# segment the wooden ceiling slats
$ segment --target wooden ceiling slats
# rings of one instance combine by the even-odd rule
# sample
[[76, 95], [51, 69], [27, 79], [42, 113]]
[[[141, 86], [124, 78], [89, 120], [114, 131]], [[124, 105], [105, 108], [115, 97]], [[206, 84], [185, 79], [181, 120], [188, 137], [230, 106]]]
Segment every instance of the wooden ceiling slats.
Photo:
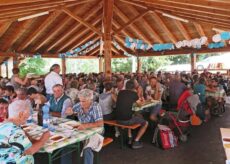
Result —
[[[163, 43], [164, 41], [162, 39], [157, 33], [151, 26], [147, 20], [146, 21], [145, 17], [142, 17], [141, 21], [141, 25], [143, 22], [143, 25], [154, 39], [155, 41], [155, 43]], [[129, 6], [129, 10], [130, 9], [132, 13], [136, 14], [140, 14], [139, 13], [133, 6]], [[149, 14], [149, 9], [148, 12]]]
[[[77, 25], [74, 24], [73, 26], [68, 29], [68, 31], [65, 31], [58, 36], [57, 39], [56, 39], [48, 46], [47, 47], [47, 51], [49, 51], [56, 46], [63, 42], [70, 36], [75, 36], [74, 33], [74, 32], [79, 31], [79, 29], [81, 26], [81, 24], [77, 24]], [[101, 10], [102, 4], [100, 3], [95, 6], [97, 7], [93, 6], [83, 17], [84, 20], [89, 21], [89, 19], [93, 16], [100, 10]]]
[[[153, 0], [133, 0], [136, 2], [142, 2], [142, 3], [144, 6], [161, 7], [174, 9], [181, 10], [187, 12], [198, 12], [200, 13], [213, 15], [220, 16], [230, 17], [229, 12], [230, 14], [230, 11], [229, 10], [223, 11], [223, 7], [222, 10], [212, 9], [206, 7], [208, 6], [203, 7], [199, 6], [194, 6], [189, 3], [186, 3], [186, 5], [182, 4], [176, 4], [172, 2], [169, 1], [167, 2], [159, 0], [151, 1]], [[225, 4], [226, 9], [228, 9], [230, 6], [230, 4]], [[198, 4], [201, 2], [197, 3]]]
[[3, 23], [0, 23], [0, 39], [1, 37], [4, 33], [5, 33], [12, 23], [13, 22], [7, 22]]
[[151, 15], [153, 16], [157, 23], [165, 32], [168, 36], [171, 41], [175, 44], [177, 41], [176, 37], [175, 37], [166, 25], [163, 20], [156, 12], [152, 11]]
[[[2, 0], [0, 3], [0, 50], [3, 51], [29, 53], [44, 52], [44, 56], [47, 56], [46, 53], [58, 57], [58, 53], [66, 52], [82, 45], [91, 40], [97, 41], [103, 35], [102, 30], [104, 25], [102, 25], [102, 5], [104, 8], [108, 1], [104, 0], [36, 0]], [[158, 43], [176, 42], [184, 39], [189, 40], [203, 36], [207, 36], [211, 43], [211, 37], [216, 33], [211, 29], [214, 27], [223, 30], [230, 30], [230, 1], [218, 0], [136, 0], [114, 0], [115, 4], [113, 10], [113, 17], [109, 18], [112, 27], [110, 31], [113, 33], [109, 42], [111, 43], [113, 38], [121, 48], [119, 51], [112, 43], [110, 54], [117, 56], [124, 56], [123, 51], [130, 53], [135, 55], [135, 50], [126, 48], [125, 45], [125, 37], [128, 36], [134, 38], [140, 39], [149, 44]], [[20, 22], [16, 19], [45, 11], [50, 11], [49, 15]], [[162, 16], [163, 13], [169, 14], [179, 17], [189, 20], [188, 24], [175, 19]], [[85, 55], [89, 57], [96, 55], [100, 52], [100, 48], [96, 48]], [[169, 53], [182, 53], [182, 50], [175, 50]], [[151, 53], [147, 52], [147, 55], [158, 55], [162, 53]], [[183, 52], [192, 52], [189, 48]]]
[[[153, 44], [150, 42], [152, 41], [148, 39], [141, 31], [135, 24], [133, 24], [128, 27], [131, 27], [134, 32], [139, 36], [139, 39], [141, 39], [147, 43], [149, 44]], [[114, 11], [124, 22], [128, 22], [129, 20], [129, 19], [118, 7], [114, 6]]]
[[31, 24], [34, 21], [31, 19], [29, 20], [28, 20], [18, 23], [18, 24], [16, 28], [13, 33], [12, 35], [11, 33], [11, 37], [7, 39], [7, 40], [1, 48], [2, 51], [8, 51], [6, 50], [10, 49], [11, 45], [13, 45], [16, 41], [23, 33]]
[[179, 4], [181, 5], [191, 7], [189, 6], [200, 7], [200, 9], [204, 8], [209, 9], [221, 10], [225, 11], [229, 11], [230, 4], [229, 0], [227, 3], [227, 1], [223, 2], [224, 1], [220, 2], [215, 2], [208, 0], [175, 0], [177, 1], [173, 0], [160, 0], [158, 1], [165, 2], [170, 2], [172, 4]]
[[206, 36], [204, 32], [203, 28], [200, 24], [194, 23], [193, 23], [196, 29], [201, 37], [204, 36]]
[[33, 30], [32, 34], [31, 34], [22, 42], [18, 48], [16, 48], [17, 53], [18, 52], [21, 52], [23, 50], [28, 46], [46, 29], [57, 17], [58, 16], [60, 15], [60, 11], [56, 11], [52, 13], [42, 22], [41, 23], [35, 30]]
[[66, 8], [64, 8], [63, 11], [71, 17], [76, 20], [80, 23], [84, 25], [88, 28], [95, 32], [96, 33], [101, 36], [102, 34], [99, 30], [84, 20], [78, 16], [73, 13], [73, 12]]
[[[80, 41], [84, 40], [82, 36], [85, 35], [92, 33], [93, 35], [96, 33], [91, 32], [91, 30], [87, 28], [86, 28], [83, 26], [80, 30], [75, 32], [74, 35], [73, 35], [59, 47], [57, 47], [59, 48], [55, 50], [58, 52], [63, 52], [61, 51], [65, 50], [67, 51], [72, 49], [76, 47], [76, 43], [77, 45], [79, 41], [80, 42], [83, 43]], [[101, 15], [100, 15], [95, 19], [93, 20], [92, 25], [95, 26], [101, 21]], [[87, 38], [86, 40], [88, 40]]]
[[185, 27], [182, 23], [183, 22], [181, 22], [177, 20], [174, 21], [177, 27], [182, 34], [184, 38], [184, 39], [189, 40], [193, 39], [192, 38]]

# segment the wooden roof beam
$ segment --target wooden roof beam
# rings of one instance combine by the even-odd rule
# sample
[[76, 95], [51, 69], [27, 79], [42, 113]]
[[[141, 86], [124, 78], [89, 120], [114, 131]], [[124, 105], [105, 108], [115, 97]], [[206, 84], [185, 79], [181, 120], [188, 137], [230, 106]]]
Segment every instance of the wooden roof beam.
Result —
[[[77, 24], [76, 26], [75, 24], [67, 31], [66, 31], [59, 36], [58, 39], [54, 40], [47, 48], [47, 51], [49, 51], [56, 46], [61, 43], [70, 36], [73, 36], [74, 32], [76, 32], [76, 30], [78, 30], [81, 26], [81, 24]], [[90, 18], [94, 15], [101, 9], [102, 5], [102, 3], [99, 3], [96, 7], [92, 7], [83, 17], [83, 19], [84, 19], [88, 21], [89, 21], [89, 17]], [[97, 18], [96, 19], [97, 21]]]
[[[76, 32], [75, 33], [71, 38], [66, 41], [59, 47], [58, 47], [57, 51], [59, 52], [60, 51], [68, 51], [76, 47], [76, 42], [77, 44], [79, 43], [83, 43], [84, 40], [88, 40], [88, 39], [92, 37], [95, 33], [93, 33], [90, 29], [86, 28], [83, 25], [83, 28], [80, 28], [82, 29]], [[100, 15], [97, 19], [93, 20], [93, 21], [92, 25], [95, 26], [101, 21], [99, 17], [100, 17]], [[90, 36], [86, 36], [86, 39], [82, 36], [85, 34], [87, 34]], [[83, 38], [85, 39], [82, 39]]]
[[[137, 34], [139, 38], [137, 39], [141, 39], [145, 42], [149, 44], [153, 44], [151, 42], [141, 31], [135, 24], [131, 24], [133, 25], [130, 25], [130, 27], [134, 32], [135, 33]], [[125, 22], [128, 22], [129, 20], [129, 19], [118, 7], [114, 6], [114, 10], [119, 17]]]
[[[196, 29], [201, 37], [206, 36], [203, 29], [201, 25], [197, 23], [193, 23]], [[207, 45], [209, 42], [210, 41], [207, 41]]]
[[156, 12], [152, 11], [152, 15], [153, 15], [155, 20], [158, 24], [165, 32], [171, 41], [175, 44], [177, 41], [177, 39], [175, 37], [166, 25], [165, 23]]
[[56, 11], [52, 13], [51, 13], [31, 34], [23, 41], [22, 42], [16, 49], [17, 52], [20, 52], [30, 45], [30, 43], [31, 43], [46, 29], [56, 18], [60, 13], [60, 11]]
[[23, 33], [32, 23], [34, 21], [30, 19], [31, 20], [25, 20], [27, 21], [20, 22], [20, 26], [15, 29], [13, 33], [9, 39], [5, 39], [7, 40], [3, 45], [1, 49], [3, 51], [7, 51], [16, 41]]
[[180, 31], [186, 40], [191, 40], [192, 39], [190, 35], [182, 23], [183, 22], [181, 22], [177, 20], [174, 21], [177, 27]]
[[127, 27], [132, 24], [136, 21], [141, 18], [149, 12], [150, 11], [146, 11], [138, 15], [137, 16], [130, 20], [124, 25], [114, 32], [115, 34], [118, 33], [119, 33]]
[[[229, 10], [227, 11], [218, 10], [214, 9], [210, 9], [198, 7], [191, 6], [188, 2], [187, 5], [175, 4], [171, 2], [166, 2], [159, 0], [154, 1], [150, 0], [135, 0], [133, 1], [137, 1], [145, 6], [156, 8], [161, 7], [163, 9], [173, 9], [180, 10], [186, 12], [192, 12], [199, 13], [207, 15], [208, 14], [214, 16], [222, 16], [228, 18], [230, 17]], [[230, 7], [228, 4], [228, 8]]]
[[[157, 32], [154, 30], [155, 29], [151, 27], [149, 23], [145, 18], [146, 17], [142, 17], [141, 21], [143, 24], [143, 25], [150, 34], [150, 36], [154, 38], [155, 42], [160, 43], [164, 43], [164, 42]], [[129, 8], [133, 14], [138, 15], [139, 13], [133, 6], [129, 6]]]
[[96, 33], [100, 36], [103, 34], [98, 30], [98, 29], [91, 25], [87, 22], [85, 21], [81, 18], [73, 13], [73, 12], [66, 8], [63, 8], [63, 12], [64, 12], [71, 17], [80, 23], [84, 25], [88, 28], [95, 32]]
[[12, 23], [13, 22], [8, 22], [4, 23], [0, 23], [0, 37], [5, 33]]

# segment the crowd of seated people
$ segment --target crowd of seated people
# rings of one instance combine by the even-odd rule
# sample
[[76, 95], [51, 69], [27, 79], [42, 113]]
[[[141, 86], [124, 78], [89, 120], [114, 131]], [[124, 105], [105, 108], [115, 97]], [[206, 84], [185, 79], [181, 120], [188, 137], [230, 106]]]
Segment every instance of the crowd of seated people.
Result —
[[[128, 130], [129, 143], [133, 149], [143, 148], [141, 139], [148, 127], [148, 121], [157, 121], [158, 115], [162, 108], [176, 108], [179, 97], [185, 90], [189, 90], [195, 94], [198, 94], [201, 102], [205, 107], [205, 119], [207, 122], [210, 118], [210, 112], [207, 104], [207, 97], [213, 94], [217, 102], [224, 102], [224, 95], [228, 90], [228, 79], [219, 73], [212, 74], [205, 70], [201, 75], [196, 71], [188, 74], [184, 72], [168, 73], [159, 72], [156, 74], [152, 72], [134, 73], [114, 73], [109, 77], [105, 77], [105, 73], [75, 74], [67, 74], [64, 79], [60, 74], [60, 65], [54, 64], [51, 68], [49, 73], [42, 79], [31, 78], [27, 77], [23, 79], [19, 77], [19, 68], [13, 68], [13, 75], [11, 79], [1, 78], [0, 85], [0, 122], [3, 122], [0, 126], [0, 135], [2, 131], [1, 127], [4, 128], [4, 124], [26, 136], [27, 135], [16, 128], [24, 123], [28, 117], [27, 115], [38, 109], [45, 104], [49, 106], [52, 116], [59, 117], [68, 117], [71, 115], [77, 115], [78, 119], [82, 124], [79, 128], [82, 129], [103, 126], [103, 120], [117, 120], [118, 124], [127, 125], [140, 124], [141, 126], [136, 136], [132, 137], [132, 132]], [[158, 105], [145, 110], [149, 112], [149, 119], [144, 118], [142, 115], [134, 113], [132, 109], [134, 104], [142, 105], [146, 101], [155, 100], [159, 101]], [[36, 153], [48, 139], [50, 134], [47, 131], [41, 139], [41, 140], [34, 143], [30, 139], [25, 137], [28, 149], [24, 152], [29, 155]], [[85, 152], [85, 162], [92, 163], [92, 150], [88, 149]], [[116, 128], [116, 136], [119, 136], [119, 132]], [[223, 90], [223, 95], [218, 94]], [[218, 93], [217, 97], [214, 93]]]

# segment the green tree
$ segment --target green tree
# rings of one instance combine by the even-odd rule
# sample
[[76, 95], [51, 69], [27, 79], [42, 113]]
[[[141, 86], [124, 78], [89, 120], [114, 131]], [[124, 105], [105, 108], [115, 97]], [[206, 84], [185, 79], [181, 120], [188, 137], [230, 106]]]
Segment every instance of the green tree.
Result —
[[149, 71], [147, 72], [151, 71], [151, 72], [153, 71], [154, 72], [160, 67], [166, 65], [170, 65], [171, 61], [170, 62], [169, 57], [165, 56], [158, 56], [156, 57], [145, 57], [141, 58], [142, 62], [142, 70], [145, 71]]
[[29, 73], [33, 73], [37, 75], [41, 75], [45, 73], [44, 70], [44, 66], [45, 68], [46, 62], [41, 58], [27, 58], [19, 65], [20, 71], [20, 76], [24, 77], [25, 76]]
[[119, 58], [117, 59], [112, 59], [112, 72], [131, 72], [132, 70], [132, 59], [130, 58]]

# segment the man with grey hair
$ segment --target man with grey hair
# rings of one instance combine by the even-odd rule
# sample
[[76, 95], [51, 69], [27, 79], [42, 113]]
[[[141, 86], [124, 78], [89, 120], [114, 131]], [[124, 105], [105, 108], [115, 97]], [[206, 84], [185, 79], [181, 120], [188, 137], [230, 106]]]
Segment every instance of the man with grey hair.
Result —
[[[78, 95], [80, 102], [73, 106], [73, 109], [69, 108], [70, 109], [66, 110], [66, 115], [72, 115], [74, 112], [77, 113], [78, 118], [81, 123], [81, 124], [78, 128], [79, 130], [83, 130], [89, 128], [99, 127], [103, 126], [103, 118], [102, 111], [100, 106], [97, 102], [93, 102], [93, 91], [88, 89], [82, 89], [78, 94]], [[84, 152], [84, 164], [93, 164], [93, 153], [91, 148], [85, 148], [83, 152]]]
[[50, 69], [50, 73], [46, 76], [44, 80], [45, 84], [46, 92], [47, 99], [49, 100], [50, 98], [53, 94], [53, 87], [56, 83], [57, 84], [63, 85], [63, 82], [61, 76], [59, 74], [61, 70], [60, 67], [61, 66], [57, 64], [53, 64], [55, 65], [52, 65]]

